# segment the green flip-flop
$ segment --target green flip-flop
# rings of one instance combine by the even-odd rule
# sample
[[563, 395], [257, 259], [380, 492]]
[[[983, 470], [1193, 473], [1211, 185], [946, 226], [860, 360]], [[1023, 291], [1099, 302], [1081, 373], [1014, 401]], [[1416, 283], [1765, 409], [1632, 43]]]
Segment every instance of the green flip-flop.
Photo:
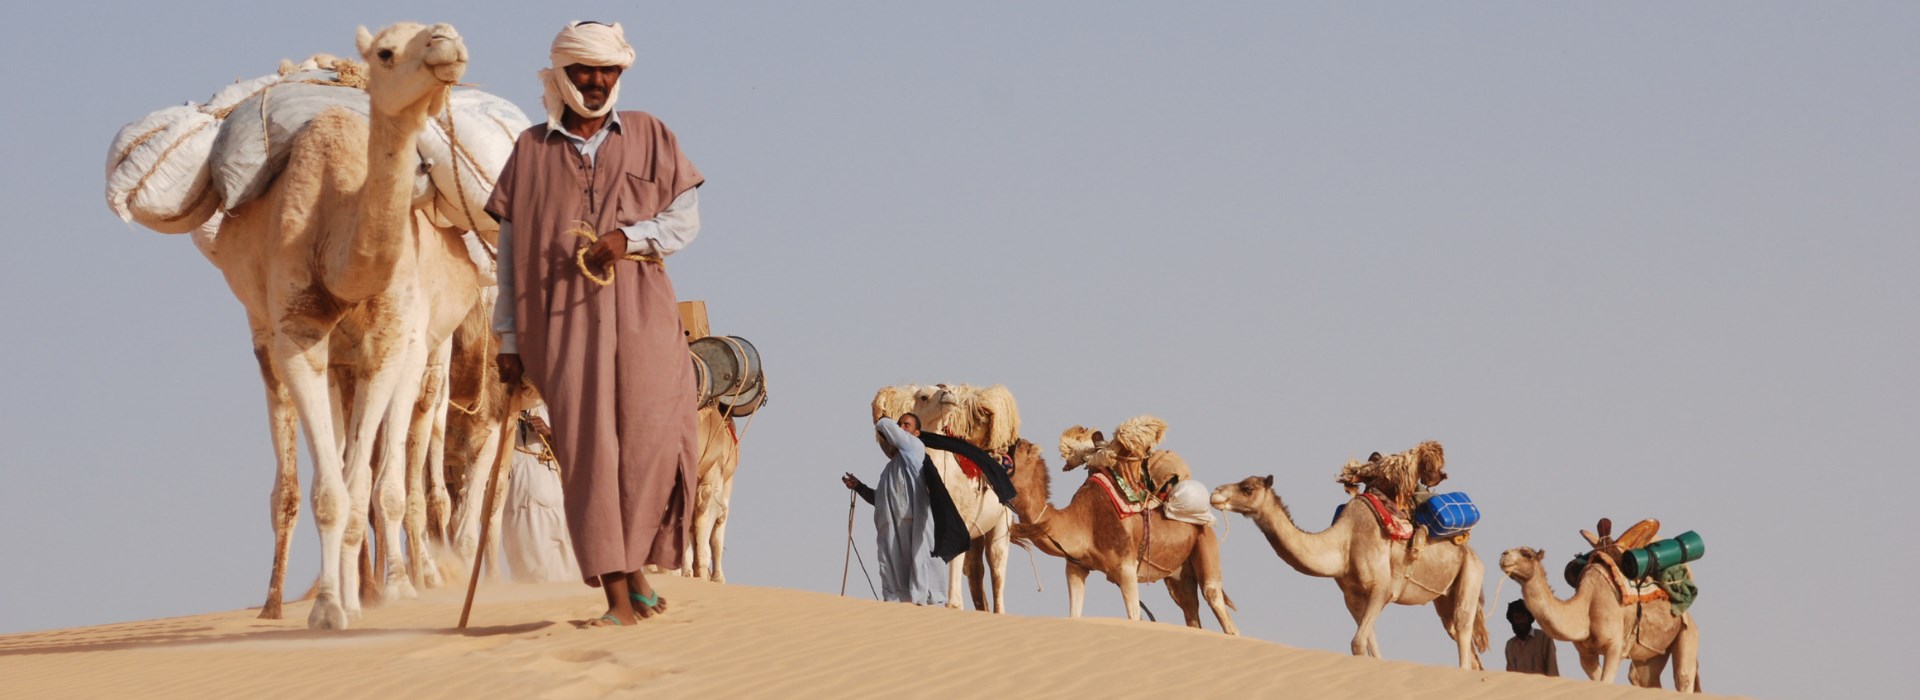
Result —
[[616, 616], [609, 614], [601, 616], [595, 620], [588, 623], [586, 627], [603, 627], [607, 625], [597, 625], [591, 623], [603, 621], [610, 623], [613, 626], [625, 626]]
[[646, 606], [650, 610], [656, 610], [660, 604], [659, 597], [649, 597], [637, 592], [630, 591], [630, 599], [635, 603]]

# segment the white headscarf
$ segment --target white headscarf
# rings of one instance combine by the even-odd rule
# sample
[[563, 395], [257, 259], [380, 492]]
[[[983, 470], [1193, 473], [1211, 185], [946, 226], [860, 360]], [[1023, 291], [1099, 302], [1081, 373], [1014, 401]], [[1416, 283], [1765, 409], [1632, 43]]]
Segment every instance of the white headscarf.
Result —
[[570, 23], [555, 37], [550, 50], [551, 67], [537, 72], [544, 87], [543, 103], [549, 117], [549, 128], [561, 129], [561, 119], [567, 107], [585, 117], [594, 118], [602, 116], [613, 110], [619, 94], [619, 82], [615, 83], [602, 107], [592, 111], [585, 107], [579, 90], [565, 74], [565, 66], [576, 64], [595, 66], [618, 66], [625, 70], [632, 65], [636, 54], [626, 41], [620, 23], [605, 24], [576, 21]]

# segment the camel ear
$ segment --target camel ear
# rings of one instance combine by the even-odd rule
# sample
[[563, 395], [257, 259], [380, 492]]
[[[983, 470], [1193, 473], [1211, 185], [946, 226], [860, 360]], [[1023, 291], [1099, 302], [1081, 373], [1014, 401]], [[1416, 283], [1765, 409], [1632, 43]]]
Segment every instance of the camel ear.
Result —
[[1264, 485], [1270, 490], [1272, 486], [1274, 477], [1270, 474], [1263, 478]]
[[1102, 432], [1097, 430], [1092, 433], [1091, 440], [1097, 446], [1107, 442]]
[[368, 31], [364, 25], [356, 28], [356, 46], [363, 59], [370, 59], [369, 54], [373, 40], [373, 36]]
[[1543, 549], [1530, 549], [1528, 552], [1528, 556], [1536, 561], [1544, 559], [1545, 553]]

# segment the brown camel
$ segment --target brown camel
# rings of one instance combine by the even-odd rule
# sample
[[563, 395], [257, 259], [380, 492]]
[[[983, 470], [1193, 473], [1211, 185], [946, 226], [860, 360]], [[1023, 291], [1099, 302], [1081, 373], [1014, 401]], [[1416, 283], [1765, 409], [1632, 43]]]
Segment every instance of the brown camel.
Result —
[[1182, 610], [1188, 627], [1201, 628], [1198, 601], [1203, 595], [1227, 635], [1238, 635], [1229, 610], [1231, 603], [1224, 591], [1218, 540], [1211, 527], [1166, 519], [1155, 509], [1121, 519], [1105, 490], [1090, 479], [1081, 485], [1066, 508], [1056, 509], [1050, 502], [1050, 476], [1038, 446], [1020, 439], [1013, 448], [1013, 479], [1018, 492], [1012, 505], [1019, 522], [1013, 526], [1013, 538], [1033, 544], [1045, 553], [1065, 559], [1071, 617], [1081, 617], [1087, 573], [1099, 570], [1120, 588], [1129, 620], [1141, 619], [1138, 585], [1166, 579], [1169, 593]]
[[1432, 603], [1448, 633], [1457, 642], [1460, 668], [1482, 670], [1479, 655], [1489, 646], [1481, 590], [1484, 575], [1482, 565], [1470, 546], [1446, 541], [1430, 544], [1410, 563], [1406, 545], [1390, 541], [1369, 505], [1359, 497], [1350, 502], [1330, 528], [1313, 534], [1301, 531], [1272, 487], [1272, 476], [1252, 477], [1214, 489], [1211, 502], [1216, 509], [1248, 515], [1264, 533], [1273, 549], [1290, 567], [1308, 576], [1334, 578], [1358, 627], [1350, 649], [1355, 656], [1380, 656], [1373, 625], [1388, 603], [1417, 606]]
[[1503, 553], [1499, 562], [1503, 572], [1521, 584], [1524, 604], [1550, 638], [1572, 643], [1591, 680], [1607, 682], [1615, 678], [1622, 658], [1631, 660], [1629, 678], [1634, 686], [1660, 688], [1660, 676], [1671, 659], [1675, 686], [1683, 694], [1698, 691], [1698, 629], [1689, 612], [1673, 616], [1669, 602], [1664, 599], [1633, 604], [1623, 603], [1612, 579], [1603, 566], [1586, 566], [1572, 597], [1564, 600], [1555, 597], [1542, 564], [1543, 550], [1516, 547]]

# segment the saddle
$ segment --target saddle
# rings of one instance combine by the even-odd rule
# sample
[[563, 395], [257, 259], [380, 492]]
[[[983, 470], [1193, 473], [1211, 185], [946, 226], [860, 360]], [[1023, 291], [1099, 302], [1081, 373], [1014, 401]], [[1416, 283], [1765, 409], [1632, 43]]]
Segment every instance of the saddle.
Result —
[[1405, 541], [1410, 540], [1414, 532], [1411, 520], [1404, 515], [1400, 508], [1381, 499], [1370, 491], [1358, 493], [1357, 497], [1367, 502], [1391, 541]]
[[1139, 514], [1145, 510], [1145, 504], [1132, 501], [1123, 495], [1121, 486], [1117, 486], [1114, 480], [1104, 473], [1095, 471], [1088, 479], [1101, 486], [1121, 519], [1134, 515]]
[[1646, 546], [1656, 539], [1660, 525], [1657, 519], [1645, 519], [1632, 526], [1617, 538], [1611, 536], [1611, 520], [1602, 518], [1597, 525], [1598, 533], [1583, 530], [1579, 533], [1593, 548], [1586, 556], [1586, 568], [1599, 566], [1606, 573], [1622, 604], [1670, 600], [1667, 592], [1650, 579], [1639, 581], [1630, 580], [1620, 568], [1618, 560], [1626, 551]]

